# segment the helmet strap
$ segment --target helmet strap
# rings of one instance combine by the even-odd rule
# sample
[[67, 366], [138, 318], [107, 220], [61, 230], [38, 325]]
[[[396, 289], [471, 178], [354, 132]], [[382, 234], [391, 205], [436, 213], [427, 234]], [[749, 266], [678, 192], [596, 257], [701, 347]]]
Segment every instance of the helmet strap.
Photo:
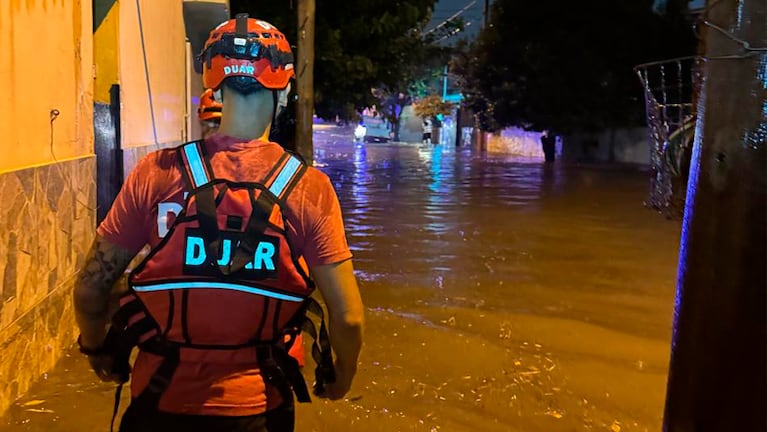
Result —
[[272, 118], [271, 127], [274, 128], [276, 127], [276, 122], [278, 110], [279, 98], [279, 93], [276, 89], [272, 91], [273, 99], [273, 114]]
[[236, 14], [235, 37], [239, 38], [248, 39], [248, 21], [249, 15], [246, 13]]

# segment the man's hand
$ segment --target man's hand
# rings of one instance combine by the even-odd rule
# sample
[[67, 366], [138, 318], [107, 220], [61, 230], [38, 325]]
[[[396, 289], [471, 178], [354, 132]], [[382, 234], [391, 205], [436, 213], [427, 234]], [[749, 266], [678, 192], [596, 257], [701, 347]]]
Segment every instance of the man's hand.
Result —
[[93, 370], [100, 379], [105, 382], [109, 382], [122, 383], [127, 381], [127, 377], [119, 373], [113, 372], [115, 359], [113, 355], [104, 353], [105, 354], [93, 355], [89, 355], [88, 360]]
[[357, 370], [357, 363], [362, 344], [362, 337], [364, 322], [364, 308], [354, 274], [353, 266], [350, 259], [336, 264], [312, 267], [313, 277], [328, 309], [329, 317], [329, 335], [332, 348], [336, 356], [335, 367], [336, 379], [335, 383], [326, 383], [324, 392], [317, 396], [334, 400], [341, 399], [348, 393]]
[[317, 396], [324, 399], [334, 400], [332, 401], [343, 399], [350, 389], [356, 372], [356, 367], [350, 370], [337, 363], [334, 367], [335, 371], [336, 379], [335, 383], [325, 383], [325, 391]]

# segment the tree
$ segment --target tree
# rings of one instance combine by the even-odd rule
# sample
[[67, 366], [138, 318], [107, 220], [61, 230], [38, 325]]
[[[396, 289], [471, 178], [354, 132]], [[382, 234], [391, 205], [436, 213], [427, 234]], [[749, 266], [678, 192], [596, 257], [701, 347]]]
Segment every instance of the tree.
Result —
[[436, 95], [431, 95], [415, 102], [413, 107], [415, 114], [421, 117], [433, 119], [440, 115], [449, 115], [456, 106], [452, 103], [443, 101], [441, 97]]
[[611, 128], [638, 125], [644, 123], [644, 107], [633, 66], [644, 62], [694, 53], [695, 38], [689, 23], [681, 24], [674, 14], [662, 15], [653, 10], [653, 0], [583, 0], [578, 2], [498, 0], [492, 6], [491, 20], [475, 43], [456, 57], [452, 68], [460, 77], [459, 84], [466, 99], [466, 106], [478, 114], [482, 128], [490, 131], [512, 125], [541, 130], [548, 129], [562, 133], [577, 131], [595, 131]]
[[[371, 0], [361, 1], [323, 0], [317, 2], [315, 40], [315, 107], [317, 115], [324, 118], [333, 118], [337, 115], [346, 119], [352, 118], [357, 110], [380, 103], [371, 90], [380, 89], [386, 95], [407, 92], [408, 84], [418, 77], [424, 65], [444, 51], [434, 44], [434, 37], [424, 37], [422, 30], [430, 18], [436, 0]], [[293, 2], [283, 1], [263, 1], [231, 0], [232, 14], [245, 12], [271, 22], [283, 31], [291, 41], [296, 41], [296, 22]]]

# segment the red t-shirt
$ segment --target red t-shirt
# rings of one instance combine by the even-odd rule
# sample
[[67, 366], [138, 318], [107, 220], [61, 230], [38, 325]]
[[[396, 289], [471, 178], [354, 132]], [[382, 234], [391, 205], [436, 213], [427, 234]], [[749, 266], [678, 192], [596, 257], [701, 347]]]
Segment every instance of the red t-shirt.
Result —
[[[129, 175], [106, 218], [96, 232], [108, 242], [137, 253], [147, 244], [153, 247], [158, 244], [182, 209], [188, 188], [183, 179], [175, 150], [167, 149], [152, 153], [141, 160]], [[276, 389], [266, 387], [256, 364], [234, 365], [211, 363], [186, 363], [182, 361], [175, 373], [171, 385], [160, 400], [160, 409], [166, 412], [205, 415], [236, 416], [257, 415], [275, 407], [282, 402]], [[309, 267], [336, 263], [352, 258], [346, 239], [339, 202], [332, 186], [326, 175], [310, 167], [288, 197], [285, 212], [287, 220], [287, 237], [292, 249], [304, 257]], [[284, 150], [277, 144], [255, 141], [245, 143], [236, 138], [217, 134], [206, 139], [205, 143], [215, 177], [236, 181], [260, 181], [267, 175]], [[137, 395], [144, 389], [161, 358], [141, 351], [134, 365], [131, 386], [132, 394]]]

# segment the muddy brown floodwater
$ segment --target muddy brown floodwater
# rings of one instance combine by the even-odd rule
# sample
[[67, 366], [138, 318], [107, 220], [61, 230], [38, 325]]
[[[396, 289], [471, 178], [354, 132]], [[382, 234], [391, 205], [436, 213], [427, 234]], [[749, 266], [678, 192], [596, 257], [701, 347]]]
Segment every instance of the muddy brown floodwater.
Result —
[[[613, 431], [660, 431], [663, 410], [680, 227], [641, 206], [647, 190], [647, 173], [618, 167], [550, 166], [534, 161], [421, 144], [352, 144], [348, 130], [325, 128], [317, 131], [317, 161], [334, 182], [341, 201], [367, 311], [367, 334], [359, 375], [347, 401], [314, 403], [298, 407], [298, 431], [350, 431], [373, 432], [412, 431]], [[113, 386], [97, 383], [83, 358], [72, 351], [0, 420], [1, 431], [105, 431], [111, 414]]]

